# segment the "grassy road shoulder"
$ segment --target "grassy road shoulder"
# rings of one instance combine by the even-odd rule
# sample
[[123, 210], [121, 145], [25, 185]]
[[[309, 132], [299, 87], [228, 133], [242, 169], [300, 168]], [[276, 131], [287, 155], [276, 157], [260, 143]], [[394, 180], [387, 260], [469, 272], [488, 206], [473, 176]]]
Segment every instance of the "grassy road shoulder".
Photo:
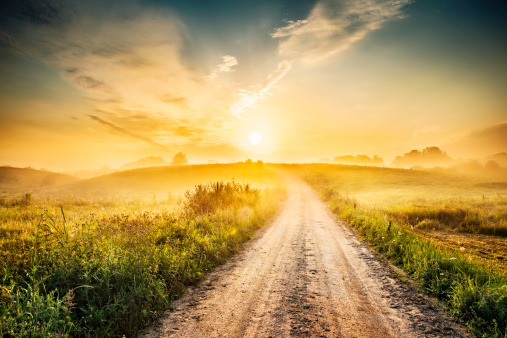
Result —
[[239, 250], [244, 242], [277, 211], [279, 200], [284, 198], [285, 192], [282, 188], [260, 190], [245, 184], [217, 182], [199, 186], [186, 194], [179, 211], [171, 211], [165, 208], [124, 208], [121, 213], [109, 212], [95, 203], [79, 207], [89, 211], [88, 216], [72, 217], [65, 214], [65, 210], [49, 206], [27, 205], [3, 206], [0, 211], [9, 223], [9, 231], [2, 232], [0, 256], [1, 265], [0, 294], [0, 337], [27, 336], [36, 337], [75, 336], [134, 336], [170, 306], [171, 301], [181, 295], [187, 286], [200, 281], [206, 273]]
[[[456, 251], [450, 250], [419, 234], [414, 225], [406, 215], [408, 209], [421, 214], [427, 213], [429, 216], [417, 220], [415, 224], [432, 222], [431, 215], [440, 213], [431, 211], [432, 207], [424, 205], [415, 210], [400, 202], [392, 207], [367, 202], [368, 188], [372, 195], [381, 185], [394, 186], [400, 193], [406, 194], [410, 189], [404, 190], [400, 188], [406, 179], [412, 186], [419, 188], [419, 197], [423, 192], [420, 187], [428, 182], [417, 177], [417, 173], [412, 176], [402, 175], [382, 172], [382, 168], [348, 168], [340, 170], [335, 166], [314, 166], [295, 166], [286, 168], [305, 178], [319, 193], [322, 199], [326, 201], [333, 212], [359, 230], [373, 246], [393, 263], [407, 272], [423, 290], [441, 301], [446, 309], [452, 316], [465, 324], [479, 337], [505, 337], [507, 333], [507, 277], [497, 264], [480, 261]], [[461, 222], [452, 217], [452, 212], [442, 213], [451, 215], [450, 223], [438, 222], [438, 225], [451, 227], [455, 221], [464, 228], [457, 230], [467, 230], [473, 223], [467, 223], [467, 212], [457, 211], [455, 206], [454, 212], [462, 216]], [[361, 197], [357, 199], [353, 189], [339, 189], [342, 180], [355, 187]], [[499, 214], [499, 223], [503, 224], [505, 215]], [[443, 207], [444, 212], [450, 208]], [[444, 188], [436, 186], [436, 190]]]

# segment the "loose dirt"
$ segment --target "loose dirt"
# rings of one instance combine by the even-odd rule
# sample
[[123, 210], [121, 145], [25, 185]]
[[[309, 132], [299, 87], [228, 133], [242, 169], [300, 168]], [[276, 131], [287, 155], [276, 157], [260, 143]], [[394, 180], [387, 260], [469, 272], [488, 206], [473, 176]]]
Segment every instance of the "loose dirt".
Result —
[[349, 225], [338, 220], [310, 187], [298, 178], [287, 176], [285, 180], [289, 190], [289, 197], [274, 220], [254, 240], [250, 241], [245, 250], [217, 269], [201, 284], [188, 290], [184, 296], [174, 303], [175, 310], [168, 312], [167, 316], [145, 333], [145, 337], [341, 337], [470, 337], [459, 325], [451, 321], [428, 300], [395, 277], [392, 271], [382, 263], [352, 232]]

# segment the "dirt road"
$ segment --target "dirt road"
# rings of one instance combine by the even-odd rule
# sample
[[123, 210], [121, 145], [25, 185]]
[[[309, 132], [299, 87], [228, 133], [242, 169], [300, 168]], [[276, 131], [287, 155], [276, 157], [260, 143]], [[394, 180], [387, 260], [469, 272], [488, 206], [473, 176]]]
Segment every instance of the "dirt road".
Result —
[[288, 176], [286, 180], [290, 190], [288, 199], [275, 219], [257, 238], [249, 243], [244, 251], [216, 270], [201, 285], [189, 290], [186, 295], [175, 303], [176, 310], [168, 313], [167, 317], [161, 320], [160, 325], [149, 330], [145, 337], [162, 337], [167, 336], [186, 337], [376, 337], [461, 337], [466, 335], [459, 326], [444, 319], [442, 313], [432, 309], [431, 304], [394, 277], [393, 273], [376, 259], [375, 255], [349, 230], [349, 226], [337, 220], [309, 186], [297, 178]]

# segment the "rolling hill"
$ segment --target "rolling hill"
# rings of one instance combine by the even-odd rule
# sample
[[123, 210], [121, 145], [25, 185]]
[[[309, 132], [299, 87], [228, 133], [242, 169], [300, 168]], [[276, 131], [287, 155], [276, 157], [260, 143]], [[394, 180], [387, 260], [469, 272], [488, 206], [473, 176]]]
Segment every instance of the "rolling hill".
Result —
[[57, 187], [56, 192], [86, 197], [102, 197], [116, 195], [145, 196], [152, 196], [156, 194], [181, 193], [192, 188], [196, 185], [213, 181], [229, 181], [234, 180], [240, 183], [250, 183], [258, 187], [279, 184], [279, 179], [273, 172], [262, 165], [254, 164], [237, 163], [235, 164], [223, 164], [176, 166], [153, 167], [128, 170], [79, 181], [65, 186]]
[[52, 172], [27, 168], [19, 168], [4, 166], [0, 168], [0, 194], [25, 193], [38, 193], [80, 181], [79, 179], [71, 176]]

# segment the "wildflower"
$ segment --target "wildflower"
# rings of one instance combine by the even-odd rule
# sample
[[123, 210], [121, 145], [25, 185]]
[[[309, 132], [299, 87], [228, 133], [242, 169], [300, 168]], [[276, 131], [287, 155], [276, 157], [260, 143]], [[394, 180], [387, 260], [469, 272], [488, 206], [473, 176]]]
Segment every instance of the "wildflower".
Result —
[[465, 251], [465, 247], [461, 246], [463, 247], [460, 247], [460, 251]]
[[70, 308], [76, 304], [72, 302], [74, 298], [75, 294], [73, 289], [69, 289], [69, 290], [64, 301], [64, 305], [65, 307], [64, 311], [67, 313], [71, 313]]
[[442, 276], [445, 274], [442, 272], [439, 274]]

